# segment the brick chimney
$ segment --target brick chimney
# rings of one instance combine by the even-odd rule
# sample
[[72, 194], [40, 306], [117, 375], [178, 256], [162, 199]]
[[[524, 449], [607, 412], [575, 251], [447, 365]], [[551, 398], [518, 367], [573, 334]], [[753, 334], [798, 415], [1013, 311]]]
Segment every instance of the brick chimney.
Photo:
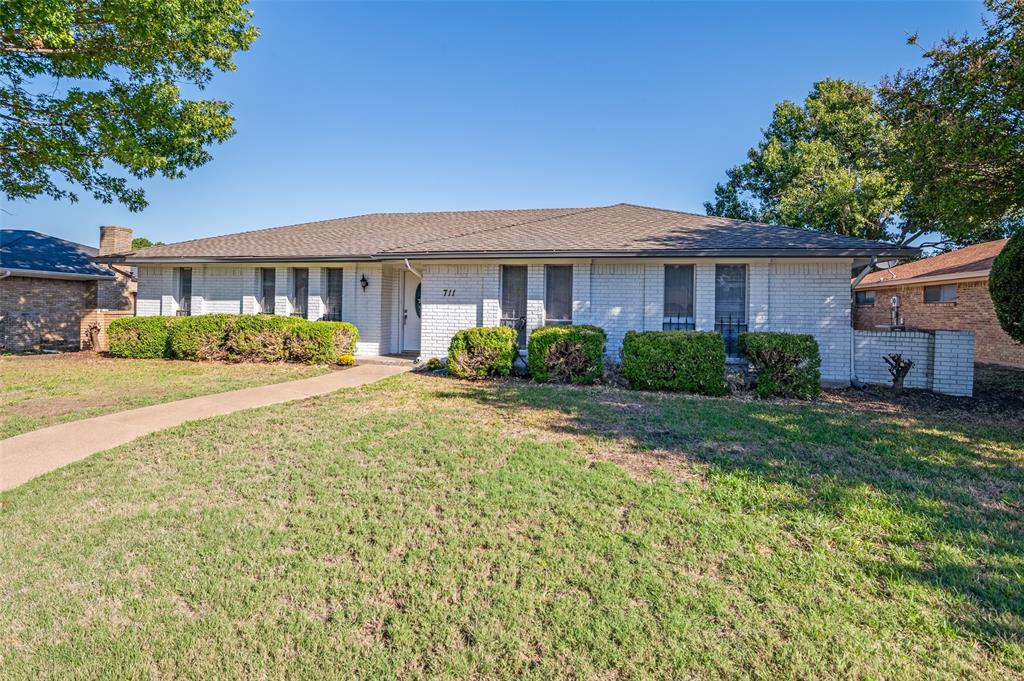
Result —
[[117, 253], [130, 252], [132, 249], [132, 237], [133, 231], [130, 227], [110, 225], [102, 225], [100, 229], [99, 255], [103, 256]]

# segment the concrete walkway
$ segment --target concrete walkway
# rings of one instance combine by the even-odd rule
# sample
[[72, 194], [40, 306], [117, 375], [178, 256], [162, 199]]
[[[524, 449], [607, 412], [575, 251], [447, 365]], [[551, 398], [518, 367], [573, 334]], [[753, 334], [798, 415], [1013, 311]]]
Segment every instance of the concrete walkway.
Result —
[[323, 395], [342, 388], [358, 387], [410, 369], [412, 364], [401, 365], [365, 364], [311, 378], [208, 395], [119, 412], [49, 427], [25, 433], [0, 441], [0, 491], [10, 489], [40, 475], [97, 453], [126, 443], [138, 437], [192, 420], [202, 419], [247, 409]]

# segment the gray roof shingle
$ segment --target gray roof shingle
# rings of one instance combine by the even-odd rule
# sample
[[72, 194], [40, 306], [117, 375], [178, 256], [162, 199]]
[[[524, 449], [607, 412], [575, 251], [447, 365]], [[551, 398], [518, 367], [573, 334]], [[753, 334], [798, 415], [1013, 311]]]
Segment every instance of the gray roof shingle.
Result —
[[5, 229], [0, 231], [0, 270], [10, 270], [35, 273], [38, 277], [49, 274], [55, 277], [91, 278], [96, 279], [115, 277], [111, 271], [92, 262], [91, 258], [98, 254], [98, 249], [30, 230], [15, 230]]
[[673, 255], [688, 256], [768, 255], [895, 256], [915, 252], [889, 244], [818, 232], [618, 203], [609, 207], [374, 214], [199, 239], [143, 249], [127, 259], [131, 262], [200, 259], [223, 260], [285, 260], [382, 259], [404, 257], [493, 257], [501, 255]]

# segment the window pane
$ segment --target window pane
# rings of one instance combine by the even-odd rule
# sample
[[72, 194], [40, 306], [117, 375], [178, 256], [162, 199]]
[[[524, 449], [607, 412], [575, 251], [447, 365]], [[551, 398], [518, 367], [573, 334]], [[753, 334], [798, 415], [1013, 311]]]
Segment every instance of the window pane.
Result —
[[715, 312], [716, 320], [729, 319], [738, 322], [746, 322], [746, 288], [747, 270], [746, 265], [716, 265]]
[[343, 269], [332, 268], [327, 270], [327, 308], [325, 318], [332, 321], [342, 321]]
[[525, 347], [527, 342], [526, 333], [527, 266], [502, 266], [501, 295], [501, 325], [516, 329], [518, 333], [518, 342], [520, 347]]
[[747, 330], [746, 317], [746, 293], [747, 271], [746, 265], [716, 265], [715, 300], [715, 330], [722, 334], [728, 356], [733, 357], [738, 355], [738, 347], [739, 335]]
[[549, 265], [545, 267], [546, 273], [545, 302], [546, 324], [572, 324], [572, 266], [555, 266]]
[[957, 300], [957, 284], [944, 285], [926, 286], [924, 289], [924, 303], [951, 303]]
[[192, 268], [179, 268], [179, 294], [178, 298], [179, 308], [179, 314], [186, 316], [190, 315], [191, 311], [192, 279]]
[[294, 316], [306, 316], [308, 293], [308, 269], [302, 268], [295, 268], [293, 271], [293, 298]]
[[273, 314], [275, 309], [276, 283], [276, 272], [274, 268], [261, 268], [261, 289], [262, 295], [260, 303], [261, 312]]
[[692, 265], [667, 265], [665, 269], [664, 296], [664, 316], [693, 317], [693, 287], [694, 269]]
[[875, 291], [861, 291], [856, 293], [855, 298], [855, 304], [864, 306], [873, 305], [875, 304]]

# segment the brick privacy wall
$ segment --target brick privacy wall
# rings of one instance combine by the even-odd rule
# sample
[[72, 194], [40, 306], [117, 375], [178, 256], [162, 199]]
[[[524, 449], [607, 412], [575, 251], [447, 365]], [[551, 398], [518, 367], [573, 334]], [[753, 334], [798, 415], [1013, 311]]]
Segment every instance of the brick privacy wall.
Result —
[[932, 390], [939, 393], [958, 396], [971, 396], [973, 392], [975, 335], [970, 331], [873, 331], [855, 330], [854, 335], [854, 376], [860, 382], [874, 384], [891, 384], [891, 375], [884, 357], [890, 354], [899, 354], [915, 363], [905, 379], [905, 387]]
[[881, 325], [890, 325], [890, 300], [893, 295], [900, 296], [901, 306], [900, 312], [906, 326], [911, 329], [935, 330], [940, 329], [973, 331], [975, 335], [975, 353], [977, 361], [1019, 367], [1024, 367], [1024, 345], [1014, 342], [1000, 327], [988, 290], [987, 280], [958, 282], [957, 302], [953, 303], [927, 304], [923, 303], [924, 285], [887, 287], [875, 289], [876, 301], [872, 306], [853, 306], [854, 327], [859, 330], [874, 330]]
[[[116, 319], [127, 316], [133, 316], [134, 312], [130, 310], [116, 310], [94, 309], [85, 312], [82, 316], [80, 326], [80, 341], [82, 349], [97, 352], [104, 352], [109, 350], [108, 330], [110, 323]], [[98, 342], [93, 346], [91, 330], [94, 327], [98, 329]]]
[[0, 348], [7, 352], [37, 352], [43, 349], [76, 350], [80, 348], [81, 321], [83, 313], [96, 308], [97, 292], [96, 282], [11, 276], [0, 280]]

